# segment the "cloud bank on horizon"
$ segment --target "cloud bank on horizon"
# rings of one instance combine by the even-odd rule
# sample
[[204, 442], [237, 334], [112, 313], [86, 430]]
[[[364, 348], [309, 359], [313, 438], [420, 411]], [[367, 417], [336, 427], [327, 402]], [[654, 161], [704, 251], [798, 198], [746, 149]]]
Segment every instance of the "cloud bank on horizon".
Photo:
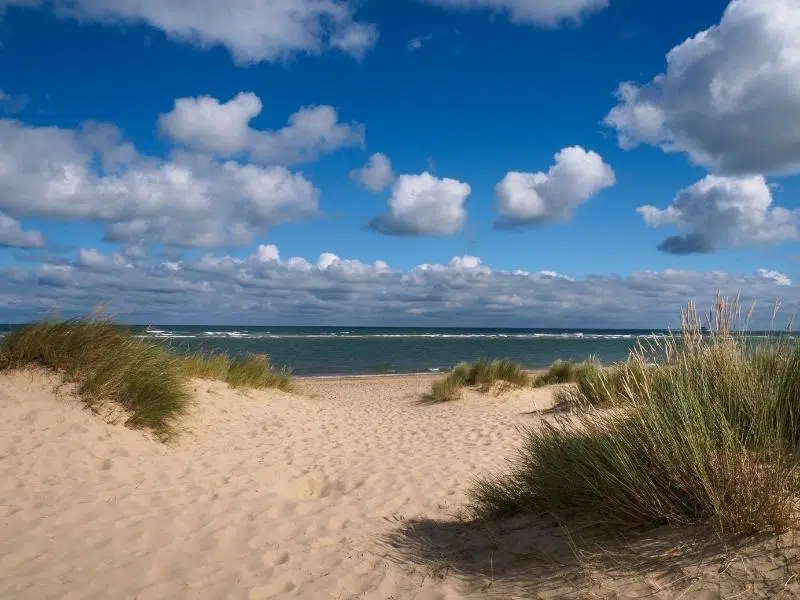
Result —
[[[421, 0], [401, 9], [423, 14], [432, 24], [399, 42], [391, 18], [380, 10], [345, 0], [232, 0], [224, 5], [206, 0], [0, 0], [0, 20], [39, 18], [88, 36], [128, 26], [164, 34], [159, 51], [196, 49], [200, 61], [213, 59], [208, 49], [225, 50], [231, 64], [212, 73], [205, 88], [181, 80], [159, 92], [158, 103], [136, 111], [86, 103], [77, 119], [54, 97], [27, 89], [20, 73], [0, 76], [0, 318], [30, 318], [56, 307], [80, 314], [105, 301], [125, 319], [188, 314], [201, 321], [208, 314], [304, 321], [491, 324], [641, 324], [650, 319], [668, 319], [685, 300], [744, 290], [751, 296], [800, 302], [787, 249], [800, 238], [794, 176], [800, 174], [800, 41], [800, 5], [792, 0], [722, 0], [716, 22], [701, 25], [654, 62], [639, 84], [609, 69], [608, 100], [579, 115], [582, 128], [552, 124], [546, 114], [526, 112], [516, 98], [497, 95], [495, 116], [471, 111], [471, 93], [438, 83], [443, 71], [428, 79], [418, 62], [401, 71], [396, 62], [423, 60], [418, 50], [442, 27], [484, 27], [487, 35], [516, 36], [540, 45], [567, 35], [577, 44], [595, 28], [614, 26], [602, 17], [620, 8], [608, 0]], [[645, 168], [660, 177], [659, 160], [682, 173], [670, 179], [671, 196], [643, 197], [628, 183]], [[306, 239], [320, 257], [281, 260], [274, 237], [296, 249]], [[457, 52], [446, 59], [466, 77], [491, 76], [497, 65], [462, 63]], [[389, 255], [370, 261], [338, 258], [337, 244], [367, 256]], [[530, 87], [543, 97], [559, 82], [544, 75]], [[509, 147], [483, 142], [487, 127], [502, 132]], [[608, 248], [591, 249], [588, 239], [600, 229], [609, 237]], [[371, 110], [367, 94], [347, 90], [356, 85], [385, 96]], [[280, 88], [249, 75], [265, 68]], [[553, 112], [567, 89], [554, 87]], [[503, 266], [491, 267], [473, 254], [481, 253]], [[565, 59], [558, 78], [568, 79], [570, 62]], [[575, 247], [572, 263], [557, 257]], [[747, 256], [746, 265], [726, 256]]]
[[[441, 326], [442, 319], [452, 326], [517, 326], [520, 321], [539, 326], [584, 326], [588, 318], [594, 327], [635, 326], [650, 322], [676, 325], [676, 316], [690, 293], [710, 297], [719, 292], [733, 296], [741, 289], [748, 289], [748, 298], [771, 298], [793, 289], [791, 279], [783, 273], [761, 268], [752, 273], [702, 272], [687, 270], [640, 271], [626, 276], [598, 275], [577, 279], [555, 272], [494, 269], [475, 256], [457, 256], [443, 264], [420, 264], [406, 270], [395, 269], [383, 260], [366, 263], [324, 251], [315, 261], [300, 257], [282, 258], [276, 245], [260, 245], [252, 254], [242, 257], [207, 253], [193, 260], [167, 261], [121, 253], [103, 254], [94, 249], [80, 249], [73, 260], [41, 255], [36, 269], [9, 268], [0, 282], [0, 302], [29, 317], [55, 310], [62, 314], [85, 314], [99, 303], [113, 308], [115, 314], [142, 321], [155, 306], [161, 323], [180, 323], [211, 317], [219, 323], [277, 319], [291, 323], [368, 325], [378, 321], [393, 326], [410, 322]], [[769, 318], [771, 307], [765, 304], [759, 318]]]

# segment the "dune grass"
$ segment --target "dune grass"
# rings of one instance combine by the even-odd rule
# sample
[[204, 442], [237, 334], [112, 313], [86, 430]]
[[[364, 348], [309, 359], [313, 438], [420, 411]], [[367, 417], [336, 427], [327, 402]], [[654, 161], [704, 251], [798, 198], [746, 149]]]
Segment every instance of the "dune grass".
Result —
[[232, 387], [248, 387], [289, 389], [291, 378], [288, 372], [273, 370], [266, 356], [252, 355], [238, 360], [219, 354], [178, 355], [153, 342], [136, 337], [131, 331], [103, 319], [75, 319], [34, 323], [13, 330], [4, 339], [0, 348], [0, 369], [9, 369], [39, 366], [62, 372], [66, 381], [76, 385], [79, 397], [90, 407], [110, 401], [119, 405], [129, 414], [126, 424], [131, 427], [151, 429], [159, 438], [166, 441], [176, 433], [179, 420], [186, 413], [189, 401], [188, 378], [197, 377], [227, 381]]
[[[712, 523], [722, 534], [748, 534], [783, 531], [793, 526], [800, 482], [800, 347], [785, 341], [759, 347], [746, 334], [734, 333], [731, 325], [741, 313], [737, 304], [719, 300], [711, 319], [711, 335], [703, 335], [701, 319], [692, 305], [684, 312], [681, 338], [666, 336], [653, 353], [639, 346], [629, 361], [615, 367], [616, 392], [605, 399], [612, 408], [601, 412], [590, 407], [570, 417], [544, 422], [539, 428], [526, 431], [524, 443], [507, 474], [478, 481], [471, 493], [476, 516], [487, 517], [526, 512], [546, 514], [566, 524], [602, 523], [606, 527], [652, 527], [666, 524], [679, 526]], [[662, 361], [653, 366], [654, 355]]]
[[521, 387], [530, 384], [530, 377], [520, 363], [504, 359], [491, 361], [484, 360], [473, 363], [460, 363], [444, 378], [433, 383], [430, 391], [425, 398], [427, 402], [433, 403], [450, 401], [460, 398], [464, 387], [477, 387], [482, 391], [487, 391], [498, 382], [505, 382], [511, 385]]
[[534, 387], [540, 387], [550, 385], [570, 383], [576, 383], [582, 378], [586, 377], [587, 373], [598, 370], [602, 367], [597, 359], [591, 358], [587, 360], [578, 362], [565, 360], [558, 360], [551, 364], [549, 368], [535, 379], [533, 383]]
[[85, 403], [90, 406], [107, 401], [116, 402], [129, 412], [128, 425], [135, 428], [150, 428], [160, 437], [166, 439], [172, 435], [177, 421], [186, 411], [189, 396], [175, 357], [158, 345], [135, 337], [129, 332], [106, 321], [69, 320], [36, 323], [13, 330], [4, 338], [0, 354], [4, 368], [19, 368], [34, 365], [61, 371], [69, 382], [76, 384], [78, 393]]
[[224, 381], [234, 388], [250, 388], [261, 389], [272, 388], [288, 391], [292, 388], [292, 379], [291, 374], [287, 369], [275, 370], [272, 365], [267, 355], [252, 353], [243, 358], [233, 359], [226, 354], [212, 353], [205, 354], [200, 353], [183, 356], [179, 358], [181, 369], [185, 376], [194, 378]]
[[179, 359], [179, 365], [183, 373], [186, 377], [211, 380], [225, 380], [231, 366], [232, 360], [227, 354], [215, 353], [196, 353], [180, 356]]
[[619, 365], [604, 366], [595, 357], [585, 361], [577, 362], [559, 360], [553, 363], [546, 372], [535, 379], [533, 385], [539, 387], [550, 385], [571, 383], [575, 386], [561, 388], [554, 392], [555, 404], [560, 405], [565, 404], [576, 405], [607, 406], [621, 403], [627, 396], [631, 385], [640, 383], [643, 379], [638, 372], [640, 366], [638, 362], [630, 361], [623, 367]]
[[277, 371], [273, 369], [267, 354], [250, 354], [245, 358], [232, 361], [224, 380], [232, 387], [239, 388], [274, 388], [286, 391], [290, 390], [292, 385], [291, 374], [286, 370]]

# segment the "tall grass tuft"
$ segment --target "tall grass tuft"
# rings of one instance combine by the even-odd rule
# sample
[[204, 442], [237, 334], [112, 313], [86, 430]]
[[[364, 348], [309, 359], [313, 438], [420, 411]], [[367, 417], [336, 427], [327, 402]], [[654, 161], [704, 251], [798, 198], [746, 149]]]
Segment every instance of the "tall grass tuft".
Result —
[[227, 354], [209, 353], [198, 353], [179, 357], [179, 362], [181, 369], [185, 376], [199, 379], [218, 380], [225, 380], [231, 365], [231, 359]]
[[572, 383], [576, 383], [582, 378], [586, 377], [587, 373], [598, 370], [602, 367], [597, 359], [590, 359], [589, 360], [578, 362], [563, 360], [558, 360], [551, 364], [549, 368], [535, 379], [533, 383], [536, 387], [559, 384]]
[[292, 379], [291, 372], [286, 369], [274, 370], [268, 355], [252, 353], [243, 358], [233, 359], [229, 355], [212, 353], [206, 354], [199, 353], [180, 357], [180, 366], [185, 376], [194, 378], [225, 381], [232, 387], [239, 388], [254, 388], [259, 389], [272, 388], [288, 391], [292, 386]]
[[430, 391], [424, 399], [431, 403], [451, 401], [460, 398], [463, 387], [477, 387], [483, 391], [487, 391], [498, 382], [504, 382], [514, 386], [524, 387], [530, 383], [530, 377], [523, 367], [517, 362], [503, 359], [491, 361], [480, 361], [472, 364], [466, 363], [460, 363], [453, 368], [446, 378], [434, 382]]
[[536, 387], [557, 384], [572, 383], [575, 387], [565, 387], [554, 392], [557, 404], [564, 404], [602, 406], [610, 406], [624, 401], [629, 391], [624, 384], [625, 379], [624, 374], [628, 373], [628, 385], [638, 383], [641, 379], [636, 371], [637, 367], [635, 363], [629, 362], [624, 369], [618, 365], [604, 366], [596, 358], [580, 362], [557, 361], [533, 382]]
[[178, 421], [186, 412], [189, 400], [186, 380], [192, 377], [221, 380], [234, 387], [291, 389], [291, 374], [285, 370], [274, 370], [265, 355], [252, 354], [242, 359], [234, 360], [223, 354], [201, 354], [184, 356], [173, 354], [160, 345], [137, 337], [130, 331], [101, 318], [33, 323], [14, 330], [5, 337], [0, 348], [0, 369], [12, 369], [35, 365], [62, 372], [66, 380], [76, 385], [79, 395], [89, 407], [112, 401], [126, 410], [129, 416], [125, 424], [135, 428], [149, 428], [164, 441], [176, 434]]
[[76, 384], [79, 395], [90, 406], [107, 401], [117, 402], [130, 414], [127, 425], [137, 428], [150, 428], [162, 439], [169, 438], [175, 431], [176, 421], [186, 412], [188, 397], [185, 381], [174, 357], [160, 346], [135, 337], [131, 333], [104, 320], [68, 320], [64, 321], [35, 323], [12, 331], [4, 338], [1, 351], [3, 368], [17, 368], [34, 365], [62, 371], [68, 381]]
[[240, 388], [274, 388], [287, 391], [291, 388], [291, 374], [286, 370], [274, 370], [267, 355], [263, 354], [250, 354], [242, 359], [233, 360], [230, 364], [224, 379], [231, 387]]
[[648, 527], [666, 524], [680, 526], [711, 522], [724, 534], [751, 534], [764, 531], [779, 532], [792, 526], [800, 485], [800, 346], [772, 339], [768, 345], [759, 345], [735, 327], [741, 317], [740, 304], [719, 299], [708, 321], [710, 333], [704, 333], [702, 320], [692, 304], [683, 314], [681, 336], [666, 336], [652, 350], [639, 346], [629, 361], [617, 366], [614, 375], [615, 392], [603, 398], [612, 408], [603, 412], [590, 407], [569, 419], [556, 419], [526, 432], [525, 440], [508, 473], [497, 478], [480, 480], [472, 491], [473, 507], [479, 517], [525, 512], [547, 513], [566, 523], [593, 521], [616, 527]]

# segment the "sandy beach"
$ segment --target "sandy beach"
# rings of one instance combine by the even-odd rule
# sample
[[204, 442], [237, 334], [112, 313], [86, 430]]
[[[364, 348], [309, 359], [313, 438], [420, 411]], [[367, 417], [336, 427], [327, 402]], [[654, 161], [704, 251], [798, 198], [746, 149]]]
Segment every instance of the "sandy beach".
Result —
[[[416, 403], [430, 383], [429, 376], [300, 381], [298, 393], [235, 391], [218, 382], [194, 381], [196, 403], [184, 434], [174, 446], [162, 445], [140, 432], [106, 423], [65, 394], [55, 398], [53, 377], [31, 372], [0, 375], [0, 456], [0, 502], [3, 528], [0, 543], [0, 598], [252, 598], [289, 597], [320, 598], [459, 598], [464, 590], [392, 562], [378, 540], [396, 519], [421, 516], [446, 518], [459, 507], [473, 475], [500, 467], [515, 445], [522, 413], [533, 408], [530, 396], [489, 403], [477, 393], [448, 406], [421, 406]], [[548, 392], [538, 392], [534, 398], [547, 403]]]
[[[579, 587], [546, 585], [558, 572], [540, 573], [541, 591], [517, 594], [500, 580], [514, 569], [502, 547], [466, 539], [472, 534], [456, 520], [474, 476], [501, 470], [521, 438], [518, 428], [542, 418], [532, 413], [553, 403], [551, 389], [515, 391], [496, 398], [468, 390], [460, 401], [430, 406], [418, 402], [432, 380], [424, 376], [299, 380], [295, 394], [272, 391], [236, 392], [223, 383], [193, 380], [194, 404], [178, 441], [169, 446], [87, 411], [53, 375], [37, 371], [0, 373], [0, 598], [18, 600], [135, 598], [139, 600], [174, 598], [213, 599], [309, 598], [451, 600], [470, 597], [639, 597], [646, 592], [662, 598], [674, 597], [654, 579], [610, 587], [602, 581], [593, 583], [596, 595], [573, 595]], [[420, 533], [408, 546], [439, 539], [445, 545], [462, 544], [448, 560], [413, 560], [397, 544], [399, 531]], [[555, 529], [548, 543], [522, 530], [517, 537], [525, 552], [559, 543]]]

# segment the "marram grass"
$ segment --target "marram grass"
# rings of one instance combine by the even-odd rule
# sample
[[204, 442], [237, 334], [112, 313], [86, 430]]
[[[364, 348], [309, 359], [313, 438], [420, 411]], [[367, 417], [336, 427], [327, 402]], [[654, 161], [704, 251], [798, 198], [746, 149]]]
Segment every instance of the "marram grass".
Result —
[[497, 382], [504, 382], [516, 386], [527, 386], [530, 382], [530, 376], [519, 363], [509, 360], [496, 360], [492, 361], [480, 361], [472, 364], [459, 362], [445, 378], [432, 383], [432, 387], [425, 400], [430, 403], [446, 402], [460, 398], [463, 387], [477, 387], [485, 392]]
[[275, 370], [272, 365], [267, 355], [252, 353], [243, 358], [233, 359], [227, 355], [214, 353], [206, 354], [199, 353], [180, 357], [179, 360], [182, 371], [187, 377], [224, 381], [234, 388], [274, 388], [286, 391], [290, 390], [292, 385], [291, 373], [286, 369]]
[[495, 478], [479, 480], [471, 493], [475, 515], [485, 517], [527, 512], [546, 514], [568, 524], [580, 522], [601, 522], [611, 527], [649, 527], [667, 524], [680, 526], [711, 523], [724, 534], [753, 534], [759, 532], [781, 532], [793, 526], [800, 485], [800, 347], [784, 340], [760, 347], [744, 334], [733, 332], [732, 325], [739, 306], [720, 300], [710, 320], [711, 334], [703, 334], [702, 321], [692, 305], [684, 314], [681, 337], [667, 336], [650, 351], [640, 347], [627, 362], [597, 376], [596, 387], [605, 390], [603, 401], [612, 408], [601, 411], [589, 406], [568, 418], [544, 422], [539, 428], [526, 431], [523, 446], [512, 461], [510, 471]]
[[152, 342], [137, 337], [130, 331], [106, 320], [74, 319], [33, 323], [16, 329], [7, 335], [0, 346], [0, 368], [8, 369], [39, 366], [62, 372], [66, 380], [76, 385], [79, 396], [90, 407], [109, 401], [119, 404], [129, 415], [126, 424], [132, 427], [151, 429], [159, 438], [166, 440], [176, 433], [179, 420], [186, 412], [189, 403], [188, 378], [193, 377], [224, 380], [234, 387], [273, 387], [288, 389], [291, 379], [286, 371], [273, 371], [267, 357], [252, 355], [242, 360], [233, 360], [225, 355], [202, 355], [179, 356]]

